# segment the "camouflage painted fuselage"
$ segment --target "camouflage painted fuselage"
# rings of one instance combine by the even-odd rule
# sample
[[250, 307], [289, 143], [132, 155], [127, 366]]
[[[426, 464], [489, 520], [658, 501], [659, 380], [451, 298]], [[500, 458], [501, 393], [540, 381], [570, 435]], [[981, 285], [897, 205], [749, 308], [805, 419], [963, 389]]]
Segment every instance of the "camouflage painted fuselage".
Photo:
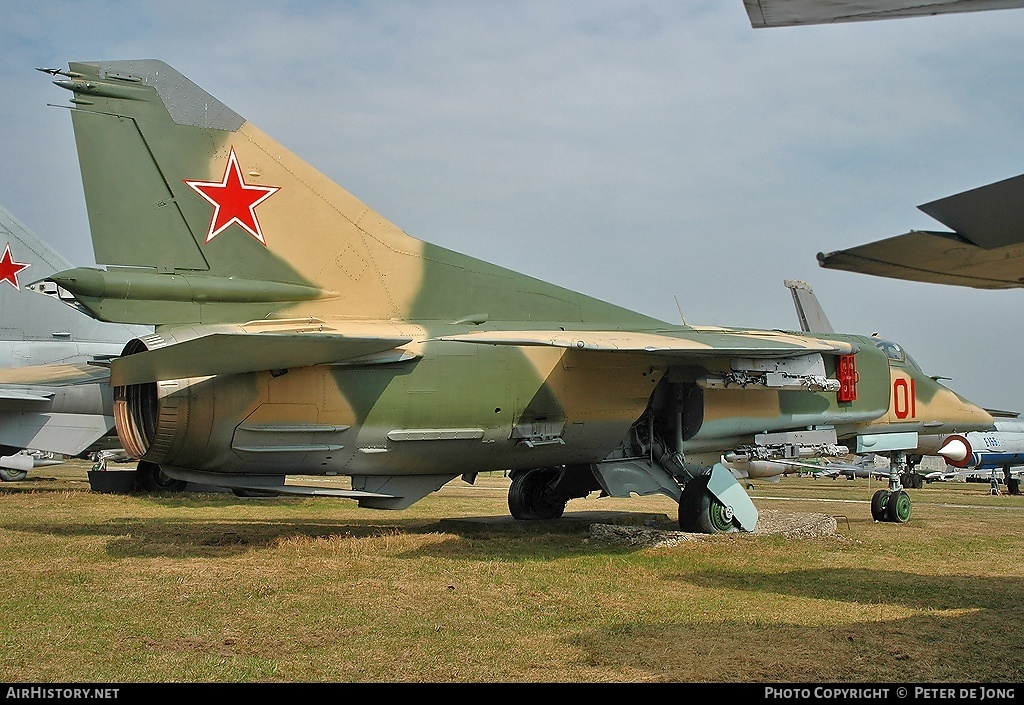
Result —
[[[127, 450], [163, 466], [224, 475], [348, 474], [356, 486], [367, 478], [451, 477], [476, 471], [592, 464], [666, 448], [698, 459], [753, 442], [760, 433], [833, 428], [839, 437], [925, 427], [964, 431], [991, 424], [988, 414], [910, 367], [895, 366], [865, 337], [677, 326], [412, 238], [170, 67], [158, 61], [72, 63], [57, 84], [74, 92], [73, 116], [96, 258], [107, 270], [78, 268], [51, 277], [97, 319], [157, 325], [157, 333], [134, 340], [112, 367], [118, 430]], [[814, 369], [787, 379], [785, 387], [735, 380], [772, 361]], [[857, 362], [857, 395], [842, 402], [830, 386], [841, 357]]]

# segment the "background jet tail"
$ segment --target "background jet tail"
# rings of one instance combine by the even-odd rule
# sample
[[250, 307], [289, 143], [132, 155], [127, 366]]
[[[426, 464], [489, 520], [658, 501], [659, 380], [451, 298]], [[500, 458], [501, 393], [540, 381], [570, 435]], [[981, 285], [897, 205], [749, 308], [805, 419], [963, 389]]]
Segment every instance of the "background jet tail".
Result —
[[[72, 266], [68, 261], [11, 214], [6, 208], [0, 206], [0, 304], [0, 341], [36, 341], [76, 343], [115, 343], [119, 345], [137, 335], [144, 333], [146, 329], [99, 322], [50, 297], [43, 296], [27, 287], [30, 283]], [[30, 353], [26, 350], [24, 363], [53, 362], [68, 356], [67, 350], [56, 352], [53, 359], [28, 358]], [[19, 360], [10, 360], [3, 364], [17, 364]]]

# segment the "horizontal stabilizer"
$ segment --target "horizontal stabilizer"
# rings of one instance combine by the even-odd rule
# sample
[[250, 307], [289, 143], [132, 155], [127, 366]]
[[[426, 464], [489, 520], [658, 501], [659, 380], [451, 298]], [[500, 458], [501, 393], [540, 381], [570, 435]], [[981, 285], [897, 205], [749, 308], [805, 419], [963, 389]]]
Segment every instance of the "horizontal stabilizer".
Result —
[[0, 412], [0, 444], [16, 448], [29, 448], [75, 456], [79, 455], [114, 428], [114, 417], [97, 414], [69, 413], [19, 411], [21, 412]]
[[0, 401], [5, 402], [4, 407], [10, 407], [12, 402], [15, 407], [22, 405], [29, 406], [34, 404], [51, 402], [53, 397], [52, 393], [43, 394], [25, 390], [6, 389], [0, 388]]
[[562, 330], [484, 331], [441, 337], [440, 340], [494, 345], [545, 346], [592, 351], [643, 353], [675, 357], [718, 357], [728, 355], [740, 355], [753, 358], [777, 358], [824, 352], [839, 354], [854, 353], [854, 346], [848, 342], [793, 335], [777, 331], [757, 331], [715, 328], [687, 328], [674, 331], [635, 332], [623, 331], [566, 331]]
[[170, 477], [181, 481], [203, 486], [228, 488], [240, 494], [250, 494], [254, 496], [270, 496], [279, 495], [339, 497], [360, 500], [374, 500], [383, 501], [401, 499], [393, 494], [357, 489], [351, 489], [285, 484], [284, 475], [247, 476], [191, 470], [182, 468], [163, 467], [163, 472]]
[[[4, 368], [0, 368], [0, 384], [7, 385], [23, 385], [66, 386], [98, 383], [102, 383], [108, 380], [110, 372], [106, 365], [97, 365], [84, 362], [79, 363], [61, 363]], [[5, 393], [0, 393], [0, 397], [9, 398]]]
[[164, 380], [293, 368], [340, 362], [389, 350], [411, 342], [410, 338], [361, 337], [314, 333], [259, 333], [255, 334], [216, 333], [116, 359], [111, 366], [111, 385], [119, 386]]
[[392, 500], [397, 498], [390, 495], [363, 491], [299, 485], [280, 485], [269, 487], [256, 485], [252, 486], [237, 485], [231, 488], [256, 493], [295, 496], [317, 496], [334, 497], [361, 500]]

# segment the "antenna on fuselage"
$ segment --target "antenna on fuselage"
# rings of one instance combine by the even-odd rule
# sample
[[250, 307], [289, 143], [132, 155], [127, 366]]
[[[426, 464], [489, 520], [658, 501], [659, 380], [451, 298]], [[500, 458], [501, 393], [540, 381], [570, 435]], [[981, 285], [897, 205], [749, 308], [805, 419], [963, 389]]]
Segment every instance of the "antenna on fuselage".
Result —
[[683, 325], [688, 325], [683, 314], [680, 303], [678, 297], [674, 295], [674, 299]]

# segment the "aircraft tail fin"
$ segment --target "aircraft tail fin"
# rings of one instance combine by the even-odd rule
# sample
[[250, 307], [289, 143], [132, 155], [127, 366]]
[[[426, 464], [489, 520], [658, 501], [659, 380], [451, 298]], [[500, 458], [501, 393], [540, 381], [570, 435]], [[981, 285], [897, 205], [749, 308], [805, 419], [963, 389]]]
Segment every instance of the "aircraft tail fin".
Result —
[[806, 282], [795, 280], [785, 280], [785, 285], [790, 289], [802, 331], [813, 333], [831, 333], [835, 332], [812, 290]]
[[57, 85], [72, 92], [72, 114], [96, 261], [109, 266], [104, 272], [75, 270], [55, 280], [96, 316], [115, 320], [156, 323], [237, 322], [267, 317], [336, 316], [377, 319], [457, 320], [482, 311], [491, 319], [662, 323], [588, 297], [412, 238], [170, 66], [158, 60], [132, 60], [69, 64], [69, 71], [49, 70]]

